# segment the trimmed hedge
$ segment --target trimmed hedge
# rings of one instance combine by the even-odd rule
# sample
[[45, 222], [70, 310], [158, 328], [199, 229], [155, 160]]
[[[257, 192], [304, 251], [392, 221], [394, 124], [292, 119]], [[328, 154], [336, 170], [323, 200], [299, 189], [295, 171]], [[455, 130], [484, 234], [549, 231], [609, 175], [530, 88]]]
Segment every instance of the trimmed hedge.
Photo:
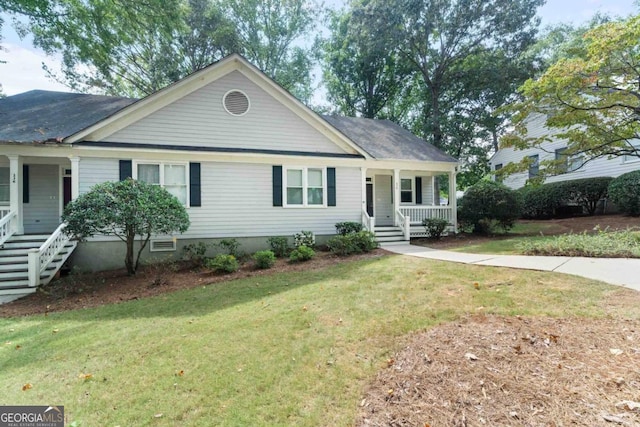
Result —
[[495, 224], [505, 230], [507, 230], [512, 227], [520, 215], [521, 205], [520, 199], [515, 191], [498, 182], [490, 181], [480, 181], [467, 189], [460, 202], [458, 213], [459, 220], [466, 226], [473, 226], [474, 233], [489, 233]]
[[373, 233], [366, 231], [361, 231], [359, 232], [335, 236], [328, 240], [327, 245], [331, 252], [340, 256], [347, 256], [352, 254], [369, 252], [377, 248], [378, 244]]
[[640, 216], [640, 170], [622, 174], [611, 181], [608, 189], [610, 198], [623, 213], [633, 216]]
[[608, 194], [608, 190], [612, 177], [595, 177], [574, 180], [550, 183], [534, 186], [528, 186], [517, 190], [522, 202], [522, 217], [540, 219], [557, 217], [560, 212], [568, 210], [562, 208], [572, 205], [577, 205], [590, 215], [595, 214], [598, 202]]

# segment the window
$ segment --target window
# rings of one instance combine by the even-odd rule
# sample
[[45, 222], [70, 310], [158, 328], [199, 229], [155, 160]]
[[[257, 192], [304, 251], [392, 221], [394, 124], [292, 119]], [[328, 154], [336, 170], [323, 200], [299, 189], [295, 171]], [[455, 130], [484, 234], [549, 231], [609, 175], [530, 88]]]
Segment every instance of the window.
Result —
[[632, 143], [630, 143], [631, 148], [635, 150], [636, 150], [636, 155], [624, 155], [623, 157], [623, 161], [624, 163], [635, 162], [640, 161], [640, 152], [639, 154], [640, 148], [640, 143], [636, 142]]
[[287, 168], [284, 175], [285, 179], [286, 197], [285, 206], [325, 206], [326, 194], [326, 170], [323, 168]]
[[9, 177], [10, 175], [10, 171], [8, 167], [0, 167], [0, 203], [4, 203], [9, 202], [10, 190], [10, 181]]
[[555, 160], [560, 162], [559, 169], [560, 173], [566, 173], [575, 171], [579, 169], [584, 163], [582, 155], [574, 156], [568, 156], [566, 153], [566, 147], [555, 150]]
[[412, 187], [413, 181], [412, 179], [405, 179], [403, 177], [400, 181], [400, 199], [401, 203], [413, 203], [413, 191]]
[[533, 156], [529, 156], [530, 162], [531, 162], [529, 168], [528, 175], [529, 173], [529, 178], [533, 178], [538, 176], [539, 172], [539, 156], [537, 155], [531, 155]]
[[187, 199], [188, 195], [187, 186], [188, 181], [187, 176], [187, 164], [153, 163], [138, 163], [134, 170], [136, 175], [132, 178], [154, 185], [162, 186], [170, 193], [176, 197], [182, 204], [187, 205]]
[[[495, 182], [500, 182], [500, 184], [503, 180], [503, 176], [502, 175], [494, 174]], [[494, 167], [494, 171], [498, 171], [503, 168], [503, 164], [496, 164]]]

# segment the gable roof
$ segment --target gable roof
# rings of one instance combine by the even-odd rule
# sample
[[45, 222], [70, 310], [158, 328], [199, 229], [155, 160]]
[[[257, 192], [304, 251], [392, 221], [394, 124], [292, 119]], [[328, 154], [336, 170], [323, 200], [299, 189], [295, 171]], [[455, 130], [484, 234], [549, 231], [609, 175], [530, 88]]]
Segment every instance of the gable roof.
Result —
[[323, 118], [370, 154], [375, 159], [411, 160], [443, 162], [457, 162], [457, 160], [424, 140], [416, 136], [396, 123], [386, 120], [332, 116], [323, 116]]
[[60, 142], [64, 138], [111, 115], [137, 100], [128, 98], [37, 90], [32, 91], [0, 99], [0, 141], [11, 142], [35, 142], [56, 141]]

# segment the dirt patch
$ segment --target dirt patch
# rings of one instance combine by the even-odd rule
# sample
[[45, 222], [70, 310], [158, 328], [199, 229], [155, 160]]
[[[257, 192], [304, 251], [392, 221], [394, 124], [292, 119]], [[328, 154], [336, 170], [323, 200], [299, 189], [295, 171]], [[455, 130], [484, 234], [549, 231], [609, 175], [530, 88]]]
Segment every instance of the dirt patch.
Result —
[[194, 268], [185, 262], [152, 265], [143, 267], [135, 276], [128, 276], [125, 269], [80, 275], [70, 275], [41, 288], [35, 293], [26, 297], [0, 306], [0, 317], [11, 317], [47, 313], [93, 307], [148, 297], [209, 284], [249, 277], [256, 277], [291, 271], [305, 271], [322, 269], [334, 264], [354, 260], [380, 257], [388, 253], [384, 250], [378, 249], [369, 253], [343, 258], [335, 256], [328, 252], [318, 251], [313, 259], [306, 262], [293, 264], [279, 258], [273, 268], [264, 270], [257, 269], [252, 261], [244, 263], [237, 272], [229, 274], [217, 274], [201, 268]]
[[[544, 230], [543, 235], [557, 235], [570, 233], [595, 232], [597, 227], [602, 230], [607, 229], [610, 231], [621, 230], [640, 227], [640, 218], [620, 215], [603, 215], [599, 216], [590, 216], [543, 220], [519, 220], [518, 223], [524, 225], [541, 225]], [[500, 234], [489, 236], [485, 236], [468, 233], [458, 233], [457, 235], [445, 236], [440, 241], [436, 241], [429, 239], [414, 239], [411, 243], [438, 249], [448, 249], [479, 244], [494, 240], [535, 235], [539, 235], [539, 233], [516, 233]]]
[[640, 426], [640, 321], [607, 319], [563, 319], [486, 316], [473, 316], [458, 322], [443, 325], [413, 337], [403, 350], [392, 359], [366, 392], [362, 401], [357, 426], [564, 426], [568, 425], [591, 426]]

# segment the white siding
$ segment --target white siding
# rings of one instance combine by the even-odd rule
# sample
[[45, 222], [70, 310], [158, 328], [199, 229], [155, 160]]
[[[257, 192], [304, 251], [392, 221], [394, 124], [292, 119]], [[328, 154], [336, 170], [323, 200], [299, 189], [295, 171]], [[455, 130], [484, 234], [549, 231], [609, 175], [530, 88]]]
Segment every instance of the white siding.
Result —
[[392, 190], [392, 176], [386, 175], [376, 175], [374, 178], [374, 213], [376, 226], [384, 226], [393, 225], [393, 213]]
[[[178, 237], [191, 238], [249, 237], [284, 235], [292, 235], [303, 230], [310, 230], [317, 234], [335, 234], [335, 223], [342, 221], [360, 221], [361, 199], [361, 173], [359, 168], [336, 168], [337, 206], [322, 208], [296, 208], [274, 207], [272, 197], [272, 165], [259, 164], [210, 162], [201, 162], [201, 188], [202, 206], [188, 209], [191, 225], [188, 231]], [[105, 181], [117, 181], [119, 177], [119, 164], [117, 159], [104, 159], [82, 158], [80, 162], [81, 193], [88, 191], [94, 184]]]
[[35, 164], [29, 166], [29, 202], [23, 204], [23, 213], [24, 229], [25, 233], [46, 233], [54, 231], [60, 223], [60, 191], [61, 179], [59, 173], [59, 166], [55, 165], [41, 165]]
[[[107, 141], [136, 143], [239, 148], [341, 153], [344, 151], [240, 73], [235, 71], [192, 93], [106, 138]], [[225, 93], [233, 89], [239, 89], [245, 92], [250, 100], [250, 111], [242, 116], [232, 116], [224, 109], [222, 100]]]
[[[610, 159], [605, 157], [590, 161], [579, 170], [547, 178], [544, 182], [552, 182], [604, 176], [616, 177], [624, 173], [640, 169], [640, 159], [636, 161], [626, 162], [620, 157]], [[541, 148], [533, 148], [522, 150], [516, 150], [512, 148], [500, 149], [493, 157], [490, 162], [492, 171], [498, 163], [505, 166], [511, 162], [518, 163], [525, 157], [537, 154], [540, 161], [555, 159], [555, 150], [568, 146], [566, 141], [555, 139], [550, 142], [544, 143]], [[544, 125], [544, 119], [542, 116], [530, 121], [528, 128], [528, 134], [532, 137], [538, 137], [548, 132]], [[502, 183], [514, 189], [524, 186], [528, 178], [528, 172], [523, 172], [506, 177]]]

